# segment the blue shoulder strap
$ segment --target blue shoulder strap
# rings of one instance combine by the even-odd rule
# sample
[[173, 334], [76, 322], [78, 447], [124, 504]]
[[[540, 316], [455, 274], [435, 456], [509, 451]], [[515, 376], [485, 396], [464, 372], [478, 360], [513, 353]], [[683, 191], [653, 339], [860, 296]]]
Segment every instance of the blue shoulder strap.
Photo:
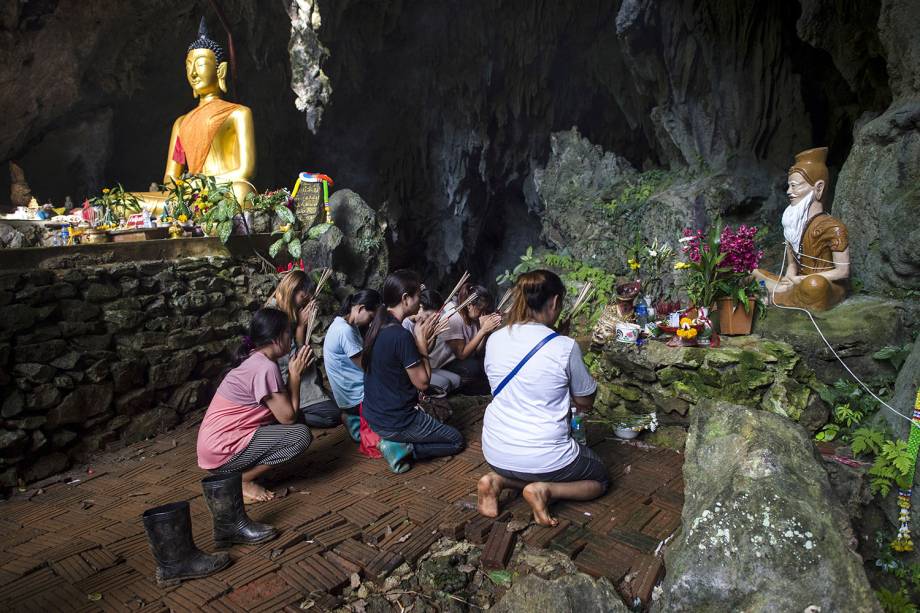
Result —
[[493, 392], [493, 398], [497, 396], [531, 358], [547, 343], [559, 335], [559, 332], [552, 332], [538, 343], [512, 370], [501, 382]]

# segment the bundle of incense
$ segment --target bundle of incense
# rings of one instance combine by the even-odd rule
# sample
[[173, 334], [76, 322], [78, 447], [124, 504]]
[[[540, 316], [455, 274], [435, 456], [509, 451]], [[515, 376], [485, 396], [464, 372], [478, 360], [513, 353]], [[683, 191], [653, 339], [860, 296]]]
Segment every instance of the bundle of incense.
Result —
[[593, 293], [594, 288], [592, 283], [589, 280], [582, 288], [569, 313], [569, 317], [574, 317], [585, 305]]
[[473, 293], [463, 302], [455, 307], [453, 307], [442, 313], [439, 316], [443, 322], [445, 322], [462, 309], [479, 298], [477, 293]]
[[459, 291], [466, 283], [470, 276], [466, 270], [461, 277], [460, 281], [456, 285], [447, 297], [438, 313], [439, 316], [444, 310], [447, 305]]
[[504, 313], [506, 304], [510, 309], [510, 303], [513, 292], [513, 288], [510, 288], [504, 293], [497, 306], [496, 309], [497, 312]]
[[314, 292], [314, 296], [318, 296], [320, 293], [323, 287], [331, 276], [332, 272], [332, 268], [324, 268], [317, 283], [316, 288]]
[[317, 311], [315, 308], [310, 314], [307, 321], [305, 339], [304, 343], [309, 344], [311, 341], [312, 334], [316, 324], [317, 315]]

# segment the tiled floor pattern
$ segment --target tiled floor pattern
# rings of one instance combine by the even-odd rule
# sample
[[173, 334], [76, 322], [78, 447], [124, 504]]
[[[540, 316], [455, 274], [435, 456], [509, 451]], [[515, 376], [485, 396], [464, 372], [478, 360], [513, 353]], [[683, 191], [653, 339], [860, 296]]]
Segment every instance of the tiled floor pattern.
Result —
[[[0, 502], [0, 609], [14, 611], [260, 611], [295, 610], [308, 595], [321, 608], [330, 604], [355, 571], [364, 577], [382, 577], [405, 561], [415, 563], [441, 535], [470, 540], [485, 545], [483, 561], [499, 567], [507, 558], [508, 540], [492, 529], [496, 522], [529, 519], [529, 508], [520, 497], [507, 500], [499, 520], [482, 519], [475, 512], [475, 484], [487, 470], [479, 442], [484, 406], [471, 406], [456, 412], [451, 421], [468, 437], [468, 449], [454, 457], [419, 463], [403, 475], [392, 474], [383, 461], [361, 457], [343, 428], [314, 431], [316, 439], [295, 473], [274, 486], [289, 493], [268, 503], [248, 507], [251, 518], [278, 526], [282, 536], [266, 545], [232, 548], [233, 565], [214, 576], [165, 589], [155, 585], [153, 561], [139, 515], [148, 507], [183, 499], [190, 500], [196, 542], [204, 551], [213, 551], [210, 516], [203, 499], [195, 453], [196, 423], [130, 448], [139, 458], [98, 467], [77, 484], [56, 483], [31, 498]], [[530, 546], [555, 549], [569, 555], [582, 572], [610, 578], [625, 598], [646, 600], [663, 570], [659, 544], [678, 528], [683, 501], [682, 456], [670, 451], [605, 440], [592, 445], [609, 466], [614, 485], [602, 498], [586, 503], [558, 503], [553, 508], [561, 523], [552, 529], [532, 525], [519, 535]]]

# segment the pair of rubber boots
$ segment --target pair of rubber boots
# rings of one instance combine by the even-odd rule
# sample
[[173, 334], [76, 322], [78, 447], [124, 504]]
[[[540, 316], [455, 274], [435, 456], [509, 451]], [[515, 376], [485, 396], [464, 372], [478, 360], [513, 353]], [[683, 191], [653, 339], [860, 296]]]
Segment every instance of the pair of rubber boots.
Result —
[[[183, 580], [205, 577], [221, 570], [230, 564], [229, 553], [207, 554], [197, 548], [193, 540], [189, 504], [186, 500], [150, 509], [143, 513], [143, 520], [152, 552], [157, 564], [156, 579], [160, 586], [176, 585]], [[233, 544], [258, 544], [275, 538], [278, 533], [274, 527], [252, 521], [245, 512], [242, 493], [242, 481], [239, 473], [206, 477], [202, 482], [206, 503], [213, 517], [213, 531], [215, 547], [226, 548]]]

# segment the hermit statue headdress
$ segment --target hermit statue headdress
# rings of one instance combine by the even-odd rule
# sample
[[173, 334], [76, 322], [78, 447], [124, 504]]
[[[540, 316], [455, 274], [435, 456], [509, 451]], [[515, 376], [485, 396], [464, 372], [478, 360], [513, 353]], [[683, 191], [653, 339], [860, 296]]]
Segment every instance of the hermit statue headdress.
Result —
[[828, 147], [820, 147], [811, 149], [801, 152], [795, 156], [795, 162], [789, 170], [789, 174], [796, 172], [801, 173], [808, 183], [813, 186], [820, 180], [827, 184], [828, 180], [828, 170], [826, 164], [826, 159], [828, 151]]
[[198, 38], [189, 45], [187, 52], [197, 49], [206, 49], [211, 50], [215, 54], [218, 64], [225, 62], [227, 59], [224, 49], [216, 42], [209, 37], [204, 16], [202, 16], [199, 27]]

